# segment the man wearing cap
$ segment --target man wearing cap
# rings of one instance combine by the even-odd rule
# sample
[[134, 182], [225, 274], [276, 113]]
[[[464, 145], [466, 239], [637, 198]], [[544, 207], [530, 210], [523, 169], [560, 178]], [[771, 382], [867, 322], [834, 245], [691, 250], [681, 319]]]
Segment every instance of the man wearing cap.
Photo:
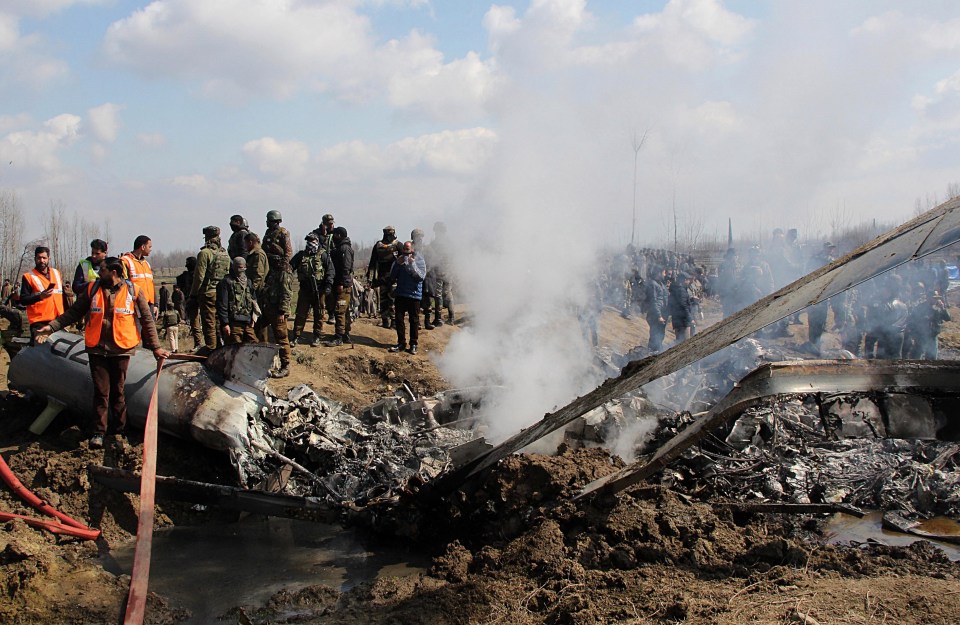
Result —
[[351, 243], [346, 229], [342, 227], [336, 227], [333, 231], [333, 246], [330, 256], [334, 269], [333, 293], [336, 297], [335, 316], [335, 336], [327, 345], [334, 346], [351, 343], [350, 333], [351, 325], [350, 306], [353, 283], [353, 271], [354, 255]]
[[280, 225], [282, 222], [282, 217], [280, 211], [276, 210], [269, 210], [266, 216], [267, 229], [262, 239], [262, 247], [268, 256], [277, 256], [281, 258], [284, 264], [288, 264], [293, 254], [291, 237], [288, 230]]
[[383, 230], [383, 238], [374, 245], [368, 265], [366, 277], [372, 286], [379, 287], [380, 313], [383, 328], [389, 328], [392, 324], [394, 308], [394, 303], [390, 278], [391, 269], [396, 258], [402, 249], [402, 243], [397, 239], [394, 226], [387, 225]]
[[246, 260], [242, 255], [232, 259], [230, 272], [217, 286], [216, 310], [221, 335], [225, 344], [246, 343], [253, 343], [257, 341], [253, 328], [253, 317], [256, 306], [256, 301], [252, 281], [246, 276]]
[[297, 275], [299, 287], [293, 333], [293, 343], [296, 344], [305, 327], [307, 317], [312, 311], [313, 317], [313, 337], [312, 346], [320, 346], [323, 320], [323, 300], [325, 296], [331, 294], [334, 276], [334, 270], [327, 251], [321, 247], [320, 238], [312, 231], [305, 237], [306, 247], [295, 255], [290, 263]]
[[[333, 230], [335, 227], [335, 220], [333, 214], [325, 214], [322, 218], [321, 224], [312, 232], [318, 236], [320, 244], [320, 248], [326, 251], [328, 255], [331, 253], [333, 245]], [[334, 314], [336, 303], [336, 294], [332, 292], [324, 298], [327, 314], [327, 323], [334, 324], [335, 320]]]
[[198, 254], [191, 291], [191, 298], [197, 303], [203, 335], [203, 344], [209, 351], [218, 347], [218, 327], [216, 306], [217, 286], [230, 270], [230, 257], [221, 244], [219, 227], [211, 225], [203, 228], [205, 243]]
[[242, 215], [233, 215], [230, 219], [230, 226], [232, 233], [228, 241], [227, 251], [231, 259], [241, 256], [245, 256], [246, 251], [244, 241], [245, 236], [249, 231], [248, 221]]

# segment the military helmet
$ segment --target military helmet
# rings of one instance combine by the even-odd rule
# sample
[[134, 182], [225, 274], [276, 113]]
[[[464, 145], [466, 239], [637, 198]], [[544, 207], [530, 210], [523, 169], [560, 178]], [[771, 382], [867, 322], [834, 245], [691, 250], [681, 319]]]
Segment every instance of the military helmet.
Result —
[[322, 223], [325, 224], [331, 223], [335, 221], [334, 216], [331, 214], [324, 214], [322, 218]]
[[205, 237], [210, 238], [215, 237], [220, 235], [220, 231], [219, 227], [212, 225], [203, 228], [202, 232]]
[[269, 223], [271, 221], [282, 222], [282, 217], [280, 211], [276, 210], [269, 210], [266, 215], [266, 219]]
[[396, 230], [395, 230], [394, 226], [390, 225], [387, 225], [387, 226], [383, 228], [383, 232], [386, 233], [395, 233]]

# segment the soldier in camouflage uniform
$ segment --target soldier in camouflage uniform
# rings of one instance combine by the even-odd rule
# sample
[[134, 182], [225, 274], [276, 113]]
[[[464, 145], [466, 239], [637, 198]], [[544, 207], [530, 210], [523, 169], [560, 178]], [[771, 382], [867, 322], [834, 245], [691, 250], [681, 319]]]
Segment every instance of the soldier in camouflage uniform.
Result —
[[246, 252], [244, 237], [249, 231], [248, 221], [240, 215], [233, 215], [230, 220], [230, 226], [232, 233], [228, 241], [227, 250], [231, 259], [241, 256], [245, 256]]
[[270, 372], [270, 377], [279, 378], [288, 377], [291, 348], [288, 336], [287, 318], [292, 300], [292, 290], [293, 277], [289, 269], [289, 264], [279, 255], [270, 255], [270, 269], [268, 273], [260, 302], [262, 313], [256, 322], [255, 329], [257, 336], [263, 336], [266, 332], [266, 328], [272, 328], [276, 343], [280, 346], [280, 367]]
[[288, 230], [281, 226], [282, 218], [281, 213], [276, 210], [269, 210], [266, 217], [267, 229], [262, 239], [262, 247], [268, 256], [278, 256], [283, 260], [284, 264], [289, 263], [293, 254], [291, 238]]
[[260, 244], [260, 237], [256, 233], [250, 232], [245, 236], [246, 256], [246, 274], [253, 283], [255, 294], [259, 295], [263, 288], [269, 268], [269, 264], [267, 256]]
[[257, 341], [253, 328], [253, 318], [256, 302], [252, 281], [246, 276], [246, 260], [241, 256], [232, 259], [230, 274], [220, 281], [217, 287], [217, 300], [216, 304], [219, 327], [225, 344], [242, 343], [253, 343]]
[[402, 243], [396, 238], [394, 226], [388, 226], [383, 229], [383, 238], [374, 245], [367, 271], [367, 279], [372, 286], [379, 287], [380, 315], [383, 328], [390, 328], [394, 315], [394, 302], [391, 283], [389, 278], [391, 268], [402, 247]]
[[[333, 247], [333, 230], [335, 227], [335, 220], [332, 214], [323, 215], [321, 224], [312, 232], [317, 235], [319, 240], [321, 249], [325, 250], [329, 256]], [[332, 292], [325, 297], [325, 301], [327, 314], [327, 323], [334, 324], [335, 320], [334, 312], [336, 307], [336, 293]]]
[[320, 246], [320, 238], [312, 232], [305, 237], [307, 247], [295, 255], [290, 264], [296, 272], [299, 284], [298, 297], [293, 332], [293, 344], [296, 344], [304, 329], [308, 315], [312, 310], [313, 318], [313, 341], [311, 345], [315, 347], [320, 346], [323, 321], [323, 299], [332, 292], [334, 270], [328, 252]]
[[220, 230], [217, 226], [208, 226], [203, 229], [205, 240], [203, 248], [199, 251], [192, 285], [191, 296], [198, 304], [203, 335], [203, 343], [206, 348], [212, 350], [218, 347], [218, 326], [216, 310], [216, 291], [218, 283], [229, 273], [230, 261], [228, 253], [221, 245]]

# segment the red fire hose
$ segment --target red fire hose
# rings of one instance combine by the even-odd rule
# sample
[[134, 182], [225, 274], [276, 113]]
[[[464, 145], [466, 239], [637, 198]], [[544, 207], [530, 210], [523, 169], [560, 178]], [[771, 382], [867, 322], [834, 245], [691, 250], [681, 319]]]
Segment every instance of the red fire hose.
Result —
[[164, 359], [159, 359], [157, 366], [157, 374], [150, 401], [144, 429], [143, 460], [140, 490], [140, 505], [134, 558], [124, 620], [124, 625], [141, 625], [144, 619], [148, 586], [154, 516], [156, 466], [156, 455], [158, 431], [158, 386]]
[[32, 526], [42, 528], [58, 534], [65, 534], [89, 540], [96, 540], [100, 535], [100, 530], [93, 529], [58, 511], [42, 500], [25, 487], [13, 473], [6, 461], [0, 455], [0, 478], [22, 499], [37, 510], [55, 518], [62, 522], [44, 520], [11, 513], [0, 512], [0, 520], [7, 521], [16, 518], [22, 519]]

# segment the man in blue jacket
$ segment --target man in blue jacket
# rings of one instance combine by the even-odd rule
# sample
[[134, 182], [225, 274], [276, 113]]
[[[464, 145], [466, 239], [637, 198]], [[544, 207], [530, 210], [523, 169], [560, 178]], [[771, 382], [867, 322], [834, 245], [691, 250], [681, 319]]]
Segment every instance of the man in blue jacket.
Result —
[[427, 272], [426, 264], [424, 258], [415, 251], [413, 243], [409, 241], [404, 244], [390, 270], [390, 279], [396, 281], [394, 321], [398, 339], [397, 344], [389, 349], [390, 352], [398, 352], [406, 349], [406, 337], [404, 316], [407, 315], [410, 325], [410, 346], [409, 351], [412, 355], [417, 353], [418, 335], [418, 324], [423, 288], [423, 282]]

